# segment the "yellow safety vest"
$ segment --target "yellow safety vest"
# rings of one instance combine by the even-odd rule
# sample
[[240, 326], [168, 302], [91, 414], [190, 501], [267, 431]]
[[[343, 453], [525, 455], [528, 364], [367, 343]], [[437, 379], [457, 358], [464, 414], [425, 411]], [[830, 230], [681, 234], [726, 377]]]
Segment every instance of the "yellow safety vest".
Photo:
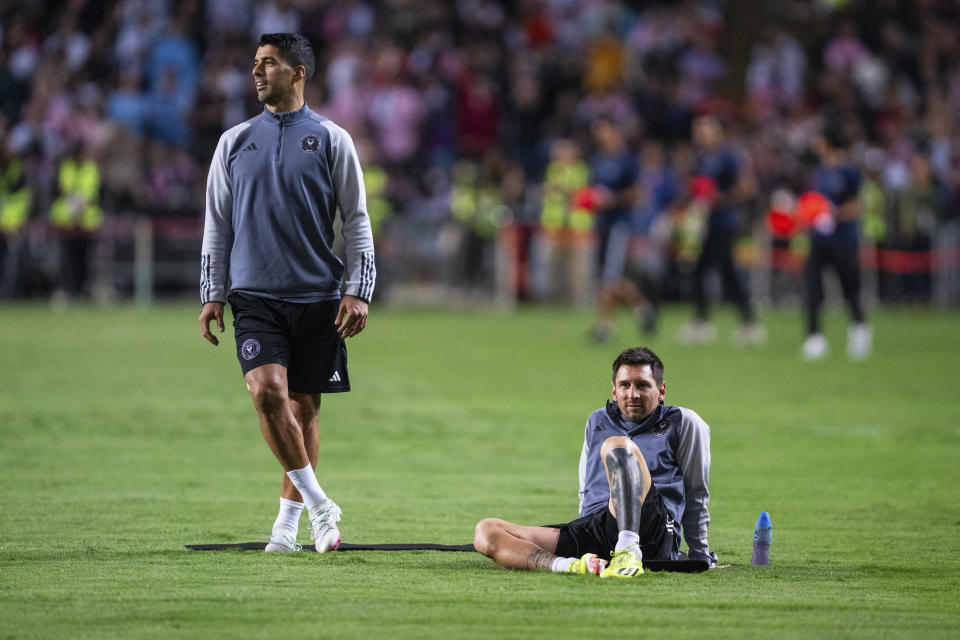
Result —
[[547, 167], [543, 190], [543, 203], [541, 213], [541, 225], [544, 229], [555, 230], [566, 228], [576, 231], [589, 232], [593, 226], [593, 214], [588, 210], [574, 205], [571, 201], [571, 197], [575, 190], [588, 186], [589, 174], [587, 166], [582, 162], [569, 165], [552, 162]]
[[470, 171], [468, 167], [462, 167], [454, 172], [454, 181], [452, 186], [451, 213], [456, 220], [469, 227], [478, 235], [484, 237], [489, 237], [494, 235], [502, 222], [504, 207], [500, 201], [498, 189], [491, 187], [479, 187], [474, 183], [475, 172]]
[[887, 226], [885, 214], [886, 197], [882, 188], [875, 180], [869, 179], [864, 181], [860, 194], [863, 203], [862, 216], [863, 223], [862, 227], [864, 236], [870, 239], [875, 243], [881, 242], [885, 239], [887, 232]]
[[14, 188], [22, 179], [22, 165], [17, 159], [13, 159], [0, 179], [0, 232], [13, 232], [21, 228], [26, 221], [32, 197], [32, 191], [25, 184], [19, 188]]
[[363, 172], [365, 189], [367, 201], [367, 210], [373, 235], [377, 236], [383, 224], [390, 216], [392, 212], [391, 206], [386, 196], [386, 190], [388, 182], [388, 175], [382, 168], [375, 166], [365, 167]]
[[[78, 227], [92, 232], [102, 224], [103, 214], [99, 205], [100, 173], [95, 161], [88, 159], [79, 164], [72, 158], [66, 158], [60, 164], [58, 182], [62, 194], [51, 206], [50, 214], [51, 222], [58, 227]], [[77, 210], [77, 201], [79, 201], [79, 210]]]

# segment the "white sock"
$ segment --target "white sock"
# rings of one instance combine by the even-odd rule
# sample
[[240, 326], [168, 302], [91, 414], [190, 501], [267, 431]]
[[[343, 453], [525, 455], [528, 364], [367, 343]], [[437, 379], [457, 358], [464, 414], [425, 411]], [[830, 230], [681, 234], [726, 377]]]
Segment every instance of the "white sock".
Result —
[[619, 533], [615, 551], [618, 552], [632, 545], [639, 545], [639, 536], [637, 532], [626, 530], [621, 530]]
[[299, 518], [304, 507], [303, 503], [290, 500], [281, 497], [278, 515], [272, 529], [273, 533], [287, 533], [296, 538]]
[[551, 570], [554, 572], [567, 572], [571, 564], [578, 559], [570, 557], [557, 557], [552, 564]]
[[314, 471], [309, 464], [301, 469], [297, 469], [285, 472], [302, 496], [306, 505], [310, 507], [326, 501], [327, 497], [317, 481]]

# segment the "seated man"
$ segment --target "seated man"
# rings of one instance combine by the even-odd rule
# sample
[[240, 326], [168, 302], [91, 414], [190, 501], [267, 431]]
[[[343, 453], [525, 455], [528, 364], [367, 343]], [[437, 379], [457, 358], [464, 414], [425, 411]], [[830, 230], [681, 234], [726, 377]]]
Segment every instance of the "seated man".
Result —
[[670, 560], [680, 559], [680, 522], [691, 558], [716, 563], [716, 556], [710, 552], [707, 539], [709, 493], [707, 488], [710, 462], [709, 427], [693, 410], [663, 404], [665, 389], [662, 361], [648, 348], [633, 348], [623, 351], [613, 363], [612, 402], [588, 416], [579, 468], [580, 519], [554, 527], [523, 526], [498, 519], [484, 519], [476, 525], [474, 547], [506, 569], [549, 569], [555, 572], [590, 573], [606, 578], [631, 578], [643, 573], [641, 557]]

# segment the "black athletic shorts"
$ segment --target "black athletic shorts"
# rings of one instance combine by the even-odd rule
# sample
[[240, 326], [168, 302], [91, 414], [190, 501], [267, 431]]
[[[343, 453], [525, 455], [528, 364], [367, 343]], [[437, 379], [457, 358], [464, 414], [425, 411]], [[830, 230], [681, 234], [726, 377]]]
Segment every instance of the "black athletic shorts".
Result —
[[[620, 527], [608, 507], [604, 508], [568, 523], [554, 526], [561, 528], [555, 555], [562, 557], [574, 557], [578, 558], [587, 553], [594, 553], [609, 560], [618, 540]], [[680, 540], [675, 523], [667, 509], [657, 488], [653, 486], [648, 493], [641, 512], [641, 520], [638, 533], [643, 557], [651, 559], [678, 559]]]
[[334, 324], [340, 301], [334, 300], [312, 303], [295, 303], [232, 292], [228, 297], [233, 314], [238, 359], [244, 374], [262, 365], [275, 363], [283, 365], [287, 369], [288, 391], [304, 393], [327, 393], [346, 392], [350, 390], [345, 343]]

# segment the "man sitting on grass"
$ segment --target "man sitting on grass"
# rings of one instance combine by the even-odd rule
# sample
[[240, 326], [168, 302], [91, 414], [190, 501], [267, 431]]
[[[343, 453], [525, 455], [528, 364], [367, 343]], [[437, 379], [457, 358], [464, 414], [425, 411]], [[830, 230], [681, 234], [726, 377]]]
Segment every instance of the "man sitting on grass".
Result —
[[689, 549], [689, 558], [716, 563], [707, 541], [709, 490], [710, 434], [708, 425], [693, 410], [664, 404], [665, 390], [662, 361], [648, 348], [633, 348], [623, 351], [613, 363], [612, 401], [588, 417], [579, 468], [580, 519], [553, 527], [519, 525], [499, 519], [484, 519], [476, 525], [474, 547], [503, 567], [513, 569], [550, 569], [555, 572], [590, 573], [605, 578], [632, 578], [643, 573], [642, 558], [673, 560], [681, 558], [679, 522]]

